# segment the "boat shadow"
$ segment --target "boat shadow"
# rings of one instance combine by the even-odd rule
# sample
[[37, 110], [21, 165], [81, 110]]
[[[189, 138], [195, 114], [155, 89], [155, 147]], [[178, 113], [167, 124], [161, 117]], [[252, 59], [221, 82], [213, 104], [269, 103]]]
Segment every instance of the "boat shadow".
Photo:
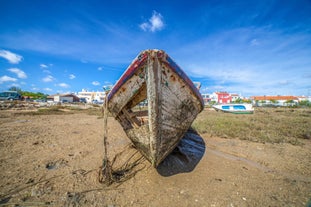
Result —
[[180, 141], [176, 148], [159, 164], [156, 170], [161, 176], [167, 177], [182, 173], [185, 173], [193, 171], [202, 158], [205, 152], [206, 147], [203, 138], [194, 130], [191, 127]]

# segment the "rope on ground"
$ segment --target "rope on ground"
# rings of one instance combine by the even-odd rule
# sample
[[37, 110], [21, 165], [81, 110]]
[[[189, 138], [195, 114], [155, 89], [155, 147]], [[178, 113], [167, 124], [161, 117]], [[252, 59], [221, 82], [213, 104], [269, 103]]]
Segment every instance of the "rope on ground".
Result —
[[[119, 183], [124, 182], [129, 179], [135, 176], [140, 170], [144, 169], [145, 165], [143, 165], [145, 158], [131, 145], [127, 146], [124, 150], [114, 156], [112, 163], [109, 159], [108, 154], [108, 141], [107, 143], [108, 135], [108, 101], [107, 97], [108, 93], [107, 91], [105, 101], [103, 106], [104, 112], [103, 110], [104, 115], [103, 116], [104, 124], [103, 147], [103, 158], [102, 165], [100, 168], [98, 176], [99, 176], [99, 182], [107, 186], [109, 186], [114, 183]], [[120, 165], [122, 166], [113, 167], [113, 165], [119, 162], [125, 160], [123, 159], [127, 160]]]

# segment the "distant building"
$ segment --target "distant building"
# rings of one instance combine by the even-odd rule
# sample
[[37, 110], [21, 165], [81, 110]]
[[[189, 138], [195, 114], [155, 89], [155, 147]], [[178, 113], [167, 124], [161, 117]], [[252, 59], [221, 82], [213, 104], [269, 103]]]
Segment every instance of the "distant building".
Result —
[[307, 101], [311, 102], [311, 96], [297, 96], [297, 97], [300, 103], [300, 101]]
[[212, 95], [212, 101], [216, 101], [214, 102], [222, 104], [230, 103], [232, 102], [232, 100], [231, 95], [227, 92], [214, 92]]
[[99, 103], [103, 103], [105, 98], [105, 92], [101, 91], [103, 92], [96, 91], [98, 92], [91, 92], [84, 89], [82, 89], [82, 91], [77, 93], [77, 95], [79, 98], [83, 98], [88, 102], [86, 103], [91, 103], [95, 102]]
[[242, 99], [239, 94], [232, 93], [230, 94], [231, 98], [231, 101], [234, 102], [240, 99]]
[[64, 103], [66, 102], [70, 103], [75, 102], [79, 102], [79, 97], [78, 97], [74, 94], [54, 94], [56, 95], [51, 95], [47, 97], [48, 102], [49, 101], [58, 102]]
[[204, 94], [201, 94], [202, 97], [204, 102], [204, 105], [208, 105], [211, 101], [212, 100], [211, 95], [212, 94], [206, 94], [208, 93]]
[[299, 99], [295, 96], [283, 96], [277, 95], [279, 96], [253, 96], [249, 99], [251, 99], [253, 104], [259, 106], [271, 105], [276, 106], [289, 106], [298, 105], [299, 101]]

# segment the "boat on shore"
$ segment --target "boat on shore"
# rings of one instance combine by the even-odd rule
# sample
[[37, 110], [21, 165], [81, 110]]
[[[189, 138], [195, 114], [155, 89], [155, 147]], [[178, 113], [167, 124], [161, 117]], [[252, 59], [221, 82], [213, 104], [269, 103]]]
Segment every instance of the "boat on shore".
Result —
[[[119, 122], [129, 138], [137, 149], [151, 162], [152, 166], [157, 167], [164, 158], [176, 147], [180, 140], [185, 134], [198, 114], [204, 109], [203, 100], [198, 90], [193, 83], [178, 65], [162, 50], [153, 49], [142, 51], [132, 62], [121, 77], [110, 91], [107, 97], [108, 110]], [[146, 111], [137, 111], [136, 108], [142, 102], [147, 103]]]
[[254, 113], [254, 109], [252, 105], [250, 104], [220, 104], [218, 105], [213, 105], [213, 108], [217, 111], [221, 111], [236, 114], [250, 114]]

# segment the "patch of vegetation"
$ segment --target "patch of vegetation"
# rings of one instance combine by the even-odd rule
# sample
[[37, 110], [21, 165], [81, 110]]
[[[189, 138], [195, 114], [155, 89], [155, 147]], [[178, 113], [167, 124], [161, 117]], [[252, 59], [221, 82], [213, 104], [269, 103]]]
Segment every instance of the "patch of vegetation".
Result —
[[92, 115], [97, 116], [100, 118], [104, 117], [103, 116], [103, 113], [102, 108], [97, 107], [95, 108], [90, 108], [85, 111], [88, 115]]
[[102, 108], [100, 107], [80, 108], [82, 107], [77, 106], [63, 105], [52, 105], [54, 106], [49, 106], [42, 108], [37, 109], [36, 111], [30, 111], [16, 112], [15, 114], [34, 115], [56, 115], [73, 114], [84, 113], [93, 116], [98, 116], [98, 118], [102, 118], [103, 114], [102, 112]]
[[46, 99], [48, 95], [49, 94], [45, 94], [40, 92], [36, 92], [22, 91], [22, 89], [18, 87], [14, 86], [11, 87], [7, 90], [12, 91], [16, 91], [22, 95], [22, 96], [27, 97], [34, 99], [39, 99], [46, 100]]
[[277, 108], [256, 108], [254, 114], [233, 114], [218, 112], [210, 110], [206, 110], [201, 113], [194, 122], [192, 126], [197, 131], [202, 134], [206, 133], [212, 136], [216, 136], [226, 138], [238, 138], [238, 139], [264, 143], [266, 142], [271, 143], [290, 143], [294, 145], [301, 145], [303, 139], [311, 139], [311, 130], [310, 126], [311, 120], [311, 109]]

